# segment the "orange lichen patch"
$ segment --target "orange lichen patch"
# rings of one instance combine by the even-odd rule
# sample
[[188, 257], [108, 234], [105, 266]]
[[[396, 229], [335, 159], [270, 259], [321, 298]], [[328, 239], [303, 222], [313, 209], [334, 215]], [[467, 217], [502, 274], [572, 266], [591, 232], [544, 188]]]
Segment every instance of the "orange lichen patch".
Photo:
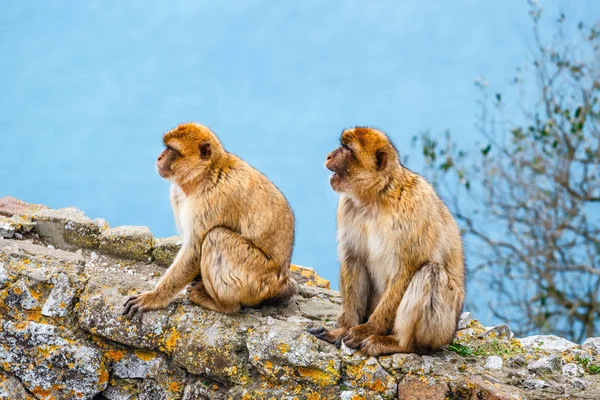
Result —
[[166, 338], [164, 342], [164, 348], [168, 354], [171, 354], [174, 350], [177, 343], [177, 342], [181, 337], [180, 333], [173, 327], [172, 327], [169, 332], [166, 336]]
[[38, 386], [35, 386], [31, 391], [36, 397], [41, 399], [48, 400], [56, 400], [56, 398], [53, 394], [52, 395], [53, 391], [49, 389], [45, 389]]
[[125, 351], [121, 350], [107, 350], [105, 351], [104, 352], [104, 356], [108, 359], [112, 361], [117, 362], [121, 360], [124, 356], [125, 355]]
[[98, 383], [100, 386], [104, 386], [108, 381], [109, 377], [109, 375], [108, 371], [102, 363], [100, 369], [101, 369], [100, 373], [100, 377]]
[[152, 351], [140, 350], [135, 350], [134, 352], [137, 357], [145, 361], [149, 361], [155, 358], [156, 358], [156, 352]]
[[44, 358], [45, 358], [49, 357], [52, 353], [60, 347], [61, 346], [51, 346], [45, 345], [47, 346], [38, 346], [37, 349], [38, 354]]
[[319, 393], [313, 392], [307, 395], [307, 400], [318, 400], [325, 399]]
[[376, 379], [372, 381], [369, 381], [363, 385], [363, 386], [368, 388], [374, 391], [382, 393], [386, 391], [386, 387], [384, 383], [379, 379]]
[[182, 388], [182, 385], [177, 382], [172, 382], [169, 386], [168, 390], [174, 392], [180, 392]]
[[300, 376], [318, 385], [323, 386], [332, 385], [336, 383], [337, 377], [327, 372], [322, 371], [316, 368], [308, 367], [297, 367], [297, 371]]
[[29, 322], [25, 321], [20, 321], [15, 325], [15, 329], [20, 330], [26, 329], [29, 324]]
[[290, 351], [290, 346], [286, 343], [281, 343], [276, 346], [276, 347], [279, 352], [283, 354], [284, 354]]
[[317, 275], [314, 279], [317, 286], [322, 287], [320, 288], [330, 289], [330, 281], [323, 278]]
[[16, 286], [12, 287], [13, 294], [14, 293], [18, 295], [21, 295], [23, 293], [22, 289], [18, 286]]

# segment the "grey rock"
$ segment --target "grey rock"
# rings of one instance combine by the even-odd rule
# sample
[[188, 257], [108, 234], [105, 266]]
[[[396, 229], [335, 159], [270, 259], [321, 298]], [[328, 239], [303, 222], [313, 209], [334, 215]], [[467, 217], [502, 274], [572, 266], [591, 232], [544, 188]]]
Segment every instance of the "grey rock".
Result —
[[458, 330], [462, 330], [468, 328], [472, 320], [470, 312], [463, 312], [460, 316], [460, 318], [458, 324]]
[[151, 257], [154, 240], [149, 228], [142, 226], [121, 226], [104, 230], [100, 236], [99, 249], [101, 252], [115, 256], [140, 261], [146, 261]]
[[523, 348], [530, 350], [557, 351], [564, 351], [572, 348], [578, 345], [566, 339], [552, 335], [535, 335], [519, 339], [520, 342]]
[[556, 354], [552, 354], [552, 355], [545, 357], [531, 363], [527, 366], [528, 371], [534, 373], [539, 374], [552, 373], [561, 370], [563, 363], [562, 357]]
[[75, 208], [70, 207], [56, 210], [50, 209], [43, 209], [36, 211], [33, 215], [33, 220], [35, 223], [35, 230], [45, 243], [50, 244], [58, 248], [66, 250], [76, 250], [80, 248], [96, 249], [99, 244], [99, 236], [102, 231], [96, 224], [81, 211]]
[[514, 335], [508, 326], [504, 324], [500, 324], [495, 326], [487, 328], [485, 332], [480, 335], [480, 338], [487, 340], [494, 339], [506, 341], [512, 339]]
[[[341, 364], [340, 355], [335, 347], [316, 338], [301, 327], [281, 321], [275, 319], [275, 324], [271, 326], [264, 325], [255, 328], [247, 337], [248, 358], [251, 364], [264, 376], [268, 379], [275, 382], [284, 374], [299, 382], [303, 382], [322, 386], [335, 385], [339, 380], [341, 373]], [[286, 373], [285, 368], [292, 369]]]
[[69, 277], [64, 273], [60, 273], [54, 280], [54, 286], [42, 309], [42, 315], [50, 317], [64, 317], [66, 314], [68, 309], [71, 305], [75, 296], [76, 292], [75, 288], [70, 284]]
[[577, 378], [581, 377], [584, 375], [584, 371], [582, 367], [580, 365], [572, 363], [567, 363], [562, 367], [562, 371], [563, 375], [568, 376], [566, 377]]
[[517, 354], [511, 356], [507, 358], [506, 362], [506, 366], [513, 368], [517, 368], [525, 366], [527, 362], [525, 355], [521, 354]]
[[84, 344], [69, 342], [61, 337], [54, 326], [32, 322], [25, 322], [15, 323], [8, 321], [1, 321], [0, 342], [0, 361], [8, 371], [18, 377], [26, 388], [31, 392], [44, 391], [58, 398], [91, 398], [106, 387], [108, 374], [102, 361], [102, 354], [95, 349]]
[[[379, 363], [375, 357], [369, 357], [364, 363], [360, 369], [355, 373], [355, 368], [346, 369], [346, 377], [343, 383], [352, 388], [366, 390], [370, 392], [367, 398], [374, 398], [374, 396], [379, 394], [384, 398], [395, 398], [397, 391], [397, 384], [395, 378], [386, 371]], [[375, 389], [373, 383], [374, 381], [379, 383]]]
[[9, 277], [4, 267], [4, 264], [0, 262], [0, 288], [9, 281]]
[[486, 362], [484, 368], [488, 369], [489, 370], [498, 370], [502, 368], [503, 366], [503, 361], [501, 357], [497, 356], [490, 356], [486, 358]]
[[35, 398], [28, 393], [26, 389], [20, 381], [15, 377], [4, 372], [0, 369], [0, 400], [34, 400]]
[[173, 261], [181, 246], [181, 238], [178, 236], [174, 236], [167, 238], [159, 238], [155, 239], [154, 247], [152, 251], [153, 258], [157, 264], [168, 267]]
[[34, 310], [40, 310], [40, 305], [36, 298], [32, 296], [32, 295], [27, 285], [24, 280], [20, 280], [7, 289], [6, 296], [4, 299], [4, 303], [11, 309]]
[[550, 386], [546, 381], [539, 379], [527, 379], [523, 381], [522, 385], [524, 389], [531, 390], [542, 389], [550, 387]]
[[588, 349], [592, 351], [596, 354], [600, 354], [600, 337], [590, 337], [592, 338], [587, 338], [583, 343], [581, 347], [585, 349]]
[[588, 381], [583, 379], [577, 378], [573, 378], [570, 382], [573, 387], [579, 390], [583, 390], [587, 389], [588, 386], [590, 386], [591, 382]]
[[[8, 222], [0, 220], [0, 237], [7, 238], [11, 238], [14, 236], [15, 232], [15, 228], [8, 223]], [[1, 218], [7, 218], [5, 217], [0, 217]]]
[[341, 306], [337, 304], [317, 298], [312, 298], [308, 299], [299, 299], [298, 304], [301, 314], [306, 318], [314, 320], [335, 320], [341, 311]]

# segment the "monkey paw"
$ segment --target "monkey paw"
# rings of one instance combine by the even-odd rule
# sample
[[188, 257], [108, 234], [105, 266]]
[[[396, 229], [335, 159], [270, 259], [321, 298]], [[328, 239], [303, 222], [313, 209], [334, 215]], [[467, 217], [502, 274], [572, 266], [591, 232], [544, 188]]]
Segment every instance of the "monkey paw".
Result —
[[187, 292], [191, 292], [195, 290], [201, 286], [202, 286], [203, 289], [203, 282], [201, 281], [193, 281], [187, 286], [186, 290]]
[[143, 312], [160, 309], [166, 307], [168, 302], [161, 299], [152, 291], [148, 291], [134, 296], [129, 297], [124, 304], [124, 310], [122, 314], [127, 316], [130, 320], [138, 313], [141, 315]]
[[339, 328], [329, 331], [323, 327], [319, 327], [315, 328], [310, 328], [306, 330], [312, 334], [319, 339], [326, 341], [335, 345], [337, 348], [341, 348], [342, 339], [347, 330], [344, 328]]
[[376, 339], [376, 335], [370, 335], [364, 340], [360, 343], [359, 351], [364, 355], [369, 356], [377, 356], [381, 354], [380, 346]]
[[343, 337], [343, 341], [346, 346], [353, 349], [357, 349], [361, 347], [361, 343], [367, 338], [377, 332], [375, 332], [372, 326], [367, 323], [352, 327], [348, 330]]

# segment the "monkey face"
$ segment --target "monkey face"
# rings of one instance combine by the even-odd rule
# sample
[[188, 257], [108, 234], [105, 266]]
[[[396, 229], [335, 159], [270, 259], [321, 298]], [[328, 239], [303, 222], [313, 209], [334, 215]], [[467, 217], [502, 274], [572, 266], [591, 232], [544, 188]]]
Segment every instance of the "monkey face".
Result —
[[375, 129], [369, 128], [357, 127], [343, 131], [340, 141], [341, 146], [327, 155], [325, 166], [334, 173], [330, 179], [331, 186], [337, 192], [355, 192], [362, 191], [367, 187], [371, 186], [372, 181], [382, 176], [388, 165], [388, 159], [396, 160], [397, 152], [385, 134]]
[[187, 123], [181, 125], [165, 134], [163, 140], [166, 148], [158, 157], [156, 164], [158, 174], [163, 178], [174, 182], [180, 185], [197, 178], [206, 170], [222, 151], [222, 146], [214, 134], [205, 126], [193, 123]]
[[325, 167], [332, 171], [334, 173], [330, 178], [330, 183], [333, 189], [337, 192], [344, 192], [344, 184], [349, 172], [349, 166], [352, 161], [353, 155], [352, 151], [347, 145], [342, 145], [328, 154], [325, 164]]

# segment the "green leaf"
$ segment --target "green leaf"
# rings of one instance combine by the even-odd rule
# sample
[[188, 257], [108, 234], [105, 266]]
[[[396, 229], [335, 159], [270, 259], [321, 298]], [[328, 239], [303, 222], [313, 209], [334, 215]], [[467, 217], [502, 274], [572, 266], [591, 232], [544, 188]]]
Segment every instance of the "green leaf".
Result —
[[490, 152], [491, 148], [491, 144], [488, 144], [486, 147], [481, 150], [481, 152], [485, 157]]

